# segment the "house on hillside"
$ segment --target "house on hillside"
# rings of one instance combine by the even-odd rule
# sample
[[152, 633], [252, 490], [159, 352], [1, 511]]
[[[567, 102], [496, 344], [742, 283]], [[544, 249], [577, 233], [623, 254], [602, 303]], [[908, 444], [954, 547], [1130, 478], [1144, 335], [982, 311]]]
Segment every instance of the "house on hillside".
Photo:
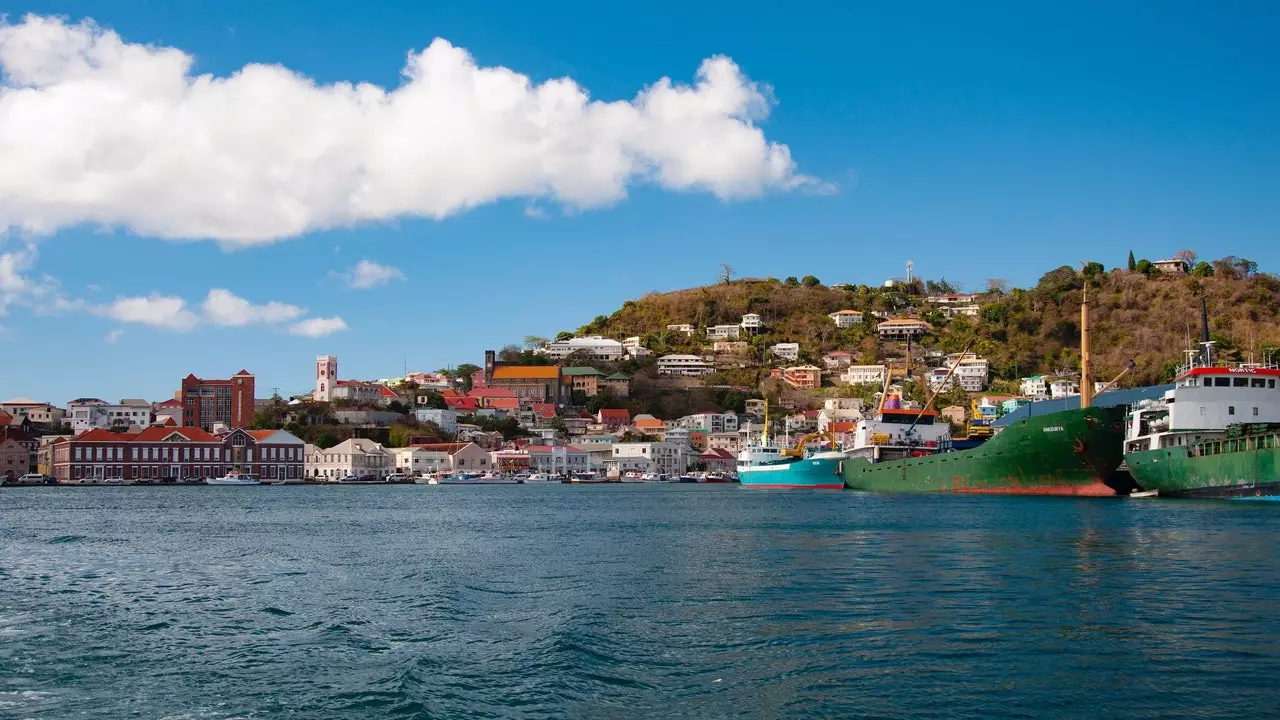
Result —
[[821, 369], [811, 365], [803, 365], [782, 369], [781, 376], [783, 380], [794, 387], [801, 389], [815, 389], [821, 386]]
[[843, 329], [855, 327], [863, 322], [864, 313], [860, 311], [845, 309], [828, 314], [828, 316], [835, 324], [839, 328]]
[[790, 342], [775, 343], [771, 348], [771, 354], [776, 357], [791, 361], [797, 361], [799, 356], [800, 346], [798, 343]]
[[561, 367], [561, 374], [569, 379], [573, 390], [581, 392], [588, 397], [593, 397], [599, 393], [602, 382], [607, 376], [605, 373], [593, 367], [586, 366], [582, 367]]
[[1185, 274], [1189, 270], [1184, 260], [1176, 258], [1153, 261], [1152, 265], [1163, 273], [1172, 274]]
[[897, 318], [884, 321], [877, 325], [877, 331], [881, 340], [899, 342], [918, 338], [929, 332], [931, 328], [928, 323], [922, 320], [903, 318]]
[[839, 350], [835, 350], [824, 354], [823, 359], [824, 365], [829, 369], [833, 370], [851, 366], [855, 358], [853, 354], [846, 351]]

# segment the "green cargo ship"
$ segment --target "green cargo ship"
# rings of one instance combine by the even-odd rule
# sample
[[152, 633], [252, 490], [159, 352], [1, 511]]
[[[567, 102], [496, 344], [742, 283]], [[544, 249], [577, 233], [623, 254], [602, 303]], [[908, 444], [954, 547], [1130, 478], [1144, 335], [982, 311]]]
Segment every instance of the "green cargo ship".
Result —
[[1193, 360], [1177, 377], [1175, 387], [1159, 400], [1137, 403], [1128, 416], [1124, 459], [1135, 482], [1146, 491], [1157, 491], [1160, 496], [1189, 497], [1248, 497], [1280, 494], [1280, 369], [1258, 365], [1214, 366], [1209, 362], [1209, 342], [1201, 351], [1206, 363], [1200, 366]]
[[[1124, 408], [1089, 407], [1030, 417], [1006, 428], [975, 449], [948, 452], [944, 443], [938, 448], [904, 446], [896, 437], [887, 444], [876, 443], [886, 434], [869, 430], [844, 462], [842, 472], [846, 489], [882, 492], [926, 492], [996, 494], [1107, 496], [1128, 492], [1129, 486], [1117, 472], [1123, 456]], [[915, 427], [931, 423], [930, 415], [916, 415]]]

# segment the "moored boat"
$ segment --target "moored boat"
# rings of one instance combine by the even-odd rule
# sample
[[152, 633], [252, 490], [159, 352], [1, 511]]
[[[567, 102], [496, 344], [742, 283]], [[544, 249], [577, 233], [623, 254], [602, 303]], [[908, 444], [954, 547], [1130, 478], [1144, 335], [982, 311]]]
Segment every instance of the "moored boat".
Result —
[[247, 474], [236, 472], [230, 472], [223, 476], [206, 478], [204, 483], [209, 485], [236, 486], [261, 485], [260, 480], [253, 476]]
[[1213, 363], [1211, 342], [1204, 342], [1199, 353], [1194, 353], [1175, 380], [1175, 387], [1158, 400], [1146, 400], [1133, 407], [1128, 417], [1124, 459], [1135, 482], [1146, 491], [1157, 491], [1161, 497], [1254, 497], [1280, 495], [1280, 368], [1251, 364], [1231, 366]]

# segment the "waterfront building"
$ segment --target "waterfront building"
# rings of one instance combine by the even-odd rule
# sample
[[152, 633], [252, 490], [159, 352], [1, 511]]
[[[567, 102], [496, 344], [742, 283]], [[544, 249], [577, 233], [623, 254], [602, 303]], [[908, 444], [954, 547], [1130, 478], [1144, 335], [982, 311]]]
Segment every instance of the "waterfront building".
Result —
[[698, 455], [697, 461], [703, 465], [706, 471], [712, 472], [729, 473], [736, 472], [738, 461], [735, 453], [721, 448], [709, 448]]
[[678, 475], [687, 471], [693, 450], [687, 446], [663, 441], [653, 442], [613, 443], [612, 454], [605, 468], [612, 474], [633, 471], [671, 475]]
[[707, 436], [707, 441], [708, 449], [721, 449], [736, 454], [744, 447], [740, 433], [738, 431], [728, 432], [712, 433]]
[[265, 480], [302, 478], [304, 462], [304, 446], [301, 440], [284, 430], [249, 431], [240, 429], [216, 436], [200, 428], [154, 425], [135, 432], [114, 432], [103, 429], [93, 429], [81, 434], [56, 440], [53, 445], [53, 473], [59, 482], [81, 482], [87, 479], [118, 477], [127, 482], [142, 480], [151, 481], [214, 477], [233, 471], [255, 475]]
[[550, 474], [568, 474], [597, 471], [600, 467], [593, 467], [591, 454], [582, 448], [570, 445], [532, 445], [526, 448], [529, 459], [529, 467], [532, 471]]
[[192, 427], [210, 431], [217, 425], [227, 428], [245, 427], [252, 421], [255, 396], [254, 392], [255, 380], [253, 375], [243, 369], [228, 379], [199, 379], [192, 373], [182, 380], [180, 394], [183, 407], [182, 413], [183, 427]]
[[702, 376], [714, 372], [714, 367], [708, 363], [701, 357], [693, 355], [677, 354], [670, 354], [657, 358], [657, 370], [660, 375], [687, 376]]
[[859, 325], [863, 322], [864, 312], [847, 309], [843, 309], [832, 313], [831, 312], [828, 316], [838, 328], [845, 329], [854, 327]]
[[0, 441], [0, 480], [11, 482], [29, 471], [30, 464], [29, 457], [29, 451], [25, 445], [14, 439], [4, 436]]
[[336, 482], [345, 477], [352, 476], [359, 477], [371, 475], [380, 478], [392, 473], [396, 468], [396, 459], [394, 454], [376, 441], [364, 438], [351, 438], [329, 448], [321, 449], [311, 445], [307, 445], [305, 471], [307, 479], [328, 482]]
[[395, 451], [397, 467], [404, 473], [417, 475], [440, 472], [458, 473], [463, 472], [484, 472], [496, 469], [490, 451], [474, 442], [455, 442], [451, 443], [428, 443], [416, 444]]

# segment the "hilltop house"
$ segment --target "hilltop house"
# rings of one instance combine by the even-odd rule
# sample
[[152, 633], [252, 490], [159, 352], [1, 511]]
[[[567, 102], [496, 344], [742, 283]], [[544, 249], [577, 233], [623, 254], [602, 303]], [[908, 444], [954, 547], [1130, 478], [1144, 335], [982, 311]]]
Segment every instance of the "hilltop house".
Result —
[[834, 322], [837, 327], [842, 329], [854, 327], [862, 323], [864, 314], [860, 311], [844, 309], [829, 314], [828, 317]]
[[890, 341], [904, 341], [921, 337], [931, 329], [928, 323], [922, 320], [903, 318], [897, 318], [884, 321], [877, 325], [877, 331], [881, 340]]

